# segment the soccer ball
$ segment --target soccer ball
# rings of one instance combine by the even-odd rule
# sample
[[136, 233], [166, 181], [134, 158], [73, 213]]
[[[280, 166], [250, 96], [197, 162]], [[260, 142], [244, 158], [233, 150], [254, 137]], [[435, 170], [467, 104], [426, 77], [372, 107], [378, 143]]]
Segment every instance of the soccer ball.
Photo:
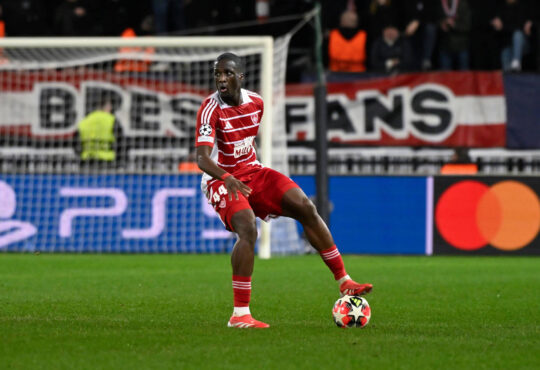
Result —
[[338, 327], [344, 328], [357, 327], [365, 327], [369, 322], [371, 315], [371, 310], [369, 304], [365, 298], [358, 296], [345, 295], [337, 300], [333, 307], [332, 313], [334, 321]]

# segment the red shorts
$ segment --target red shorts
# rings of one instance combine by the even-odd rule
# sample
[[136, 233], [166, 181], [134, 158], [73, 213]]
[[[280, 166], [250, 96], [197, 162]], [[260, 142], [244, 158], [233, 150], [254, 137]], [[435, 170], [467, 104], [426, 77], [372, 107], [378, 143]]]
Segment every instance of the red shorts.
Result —
[[207, 189], [210, 202], [220, 217], [220, 218], [228, 230], [233, 230], [232, 226], [230, 222], [233, 215], [239, 211], [246, 209], [252, 209], [257, 217], [265, 220], [271, 217], [280, 216], [282, 213], [281, 201], [285, 192], [292, 188], [297, 188], [298, 186], [295, 182], [288, 177], [270, 168], [263, 168], [251, 175], [249, 179], [241, 180], [252, 189], [251, 195], [247, 198], [238, 191], [238, 200], [233, 196], [232, 202], [229, 199], [228, 194], [223, 181], [219, 180], [211, 182]]

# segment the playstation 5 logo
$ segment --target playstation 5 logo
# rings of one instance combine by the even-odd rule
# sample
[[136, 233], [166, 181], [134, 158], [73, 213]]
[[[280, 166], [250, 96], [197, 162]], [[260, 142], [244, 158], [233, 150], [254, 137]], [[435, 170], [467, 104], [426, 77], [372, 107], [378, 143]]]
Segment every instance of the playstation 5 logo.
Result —
[[[113, 217], [123, 215], [128, 206], [128, 200], [123, 190], [115, 188], [94, 188], [64, 187], [60, 189], [61, 197], [110, 198], [113, 204], [109, 207], [83, 208], [70, 208], [63, 211], [60, 216], [59, 229], [59, 233], [60, 237], [67, 238], [72, 236], [72, 224], [76, 218], [93, 216], [106, 217]], [[125, 229], [121, 231], [122, 239], [149, 239], [157, 237], [163, 232], [166, 222], [166, 202], [168, 198], [177, 197], [194, 197], [196, 194], [196, 190], [192, 188], [167, 188], [158, 190], [152, 198], [152, 218], [150, 227], [142, 229]]]
[[5, 182], [0, 181], [0, 249], [5, 248], [14, 243], [25, 240], [36, 234], [37, 230], [33, 224], [27, 222], [11, 219], [15, 213], [17, 205], [15, 192], [12, 187]]

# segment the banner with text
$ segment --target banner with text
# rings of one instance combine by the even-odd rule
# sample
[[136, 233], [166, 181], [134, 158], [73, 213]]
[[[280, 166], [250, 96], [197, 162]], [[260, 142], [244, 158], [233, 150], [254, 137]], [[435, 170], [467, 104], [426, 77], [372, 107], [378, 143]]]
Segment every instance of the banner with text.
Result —
[[[328, 139], [335, 144], [374, 145], [505, 147], [506, 142], [506, 106], [501, 72], [438, 72], [421, 74], [410, 74], [377, 79], [328, 84]], [[114, 113], [131, 149], [154, 147], [158, 149], [174, 139], [174, 148], [188, 150], [192, 145], [198, 108], [203, 100], [210, 92], [175, 82], [141, 77], [125, 79], [118, 74], [94, 71], [72, 74], [35, 71], [21, 79], [15, 72], [3, 71], [0, 75], [0, 141], [11, 146], [41, 146], [57, 147], [68, 144], [76, 130], [77, 124], [85, 115], [97, 107], [99, 97], [106, 95], [112, 102]], [[286, 112], [287, 139], [290, 144], [307, 145], [315, 138], [315, 104], [312, 84], [287, 85]]]
[[[377, 79], [328, 84], [328, 140], [338, 144], [426, 146], [504, 147], [506, 142], [506, 106], [501, 72], [439, 72], [436, 73], [409, 74]], [[315, 127], [313, 85], [309, 84], [287, 85], [287, 129], [289, 142], [309, 142], [315, 140]]]

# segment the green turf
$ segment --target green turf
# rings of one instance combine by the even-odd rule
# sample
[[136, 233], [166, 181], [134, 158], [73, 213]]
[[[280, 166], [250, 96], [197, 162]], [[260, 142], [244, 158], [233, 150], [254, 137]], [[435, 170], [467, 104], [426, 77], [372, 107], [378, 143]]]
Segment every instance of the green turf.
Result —
[[252, 312], [255, 317], [272, 324], [269, 330], [242, 330], [226, 328], [232, 304], [229, 257], [225, 255], [35, 255], [0, 254], [0, 369], [204, 369], [208, 368], [263, 369], [427, 369], [448, 368], [495, 369], [540, 369], [540, 258], [392, 257], [345, 257], [348, 272], [359, 280], [372, 282], [375, 290], [367, 297], [372, 309], [372, 320], [366, 329], [338, 329], [331, 320], [331, 307], [338, 297], [337, 286], [318, 256], [308, 256], [257, 260], [253, 280]]

